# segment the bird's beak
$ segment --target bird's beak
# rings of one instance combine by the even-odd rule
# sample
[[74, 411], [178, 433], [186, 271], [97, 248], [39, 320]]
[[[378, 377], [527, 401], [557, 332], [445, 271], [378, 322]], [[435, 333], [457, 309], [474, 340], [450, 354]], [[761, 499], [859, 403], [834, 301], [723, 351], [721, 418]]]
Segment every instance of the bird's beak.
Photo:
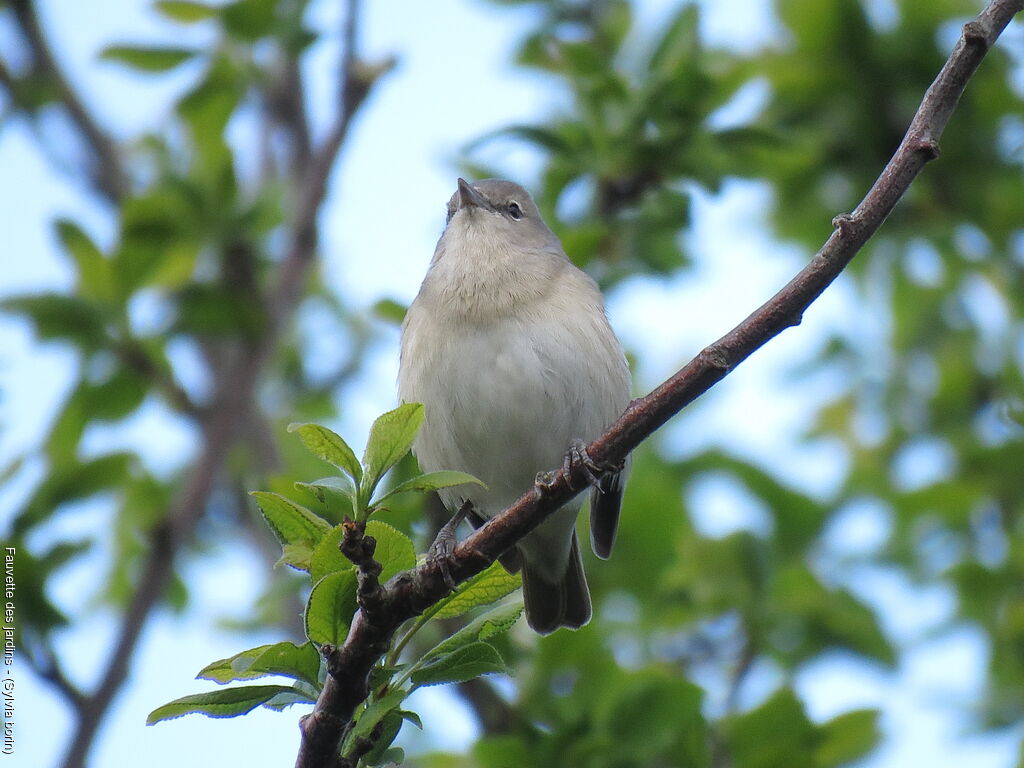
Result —
[[490, 207], [485, 197], [467, 182], [463, 178], [458, 178], [458, 209], [461, 210], [472, 207], [476, 207], [486, 210]]

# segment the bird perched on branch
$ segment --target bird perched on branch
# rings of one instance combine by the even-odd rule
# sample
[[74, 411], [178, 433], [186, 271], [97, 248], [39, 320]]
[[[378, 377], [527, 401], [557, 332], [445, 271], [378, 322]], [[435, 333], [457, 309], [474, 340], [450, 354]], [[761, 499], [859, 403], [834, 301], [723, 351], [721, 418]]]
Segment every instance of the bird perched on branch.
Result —
[[[615, 541], [626, 468], [593, 468], [581, 446], [599, 436], [623, 412], [629, 400], [630, 376], [623, 351], [607, 320], [602, 295], [593, 280], [569, 261], [557, 237], [547, 226], [527, 191], [513, 182], [490, 179], [470, 184], [459, 178], [457, 190], [448, 203], [448, 220], [418, 294], [410, 307], [402, 329], [399, 395], [404, 402], [423, 402], [426, 416], [413, 448], [423, 471], [460, 470], [478, 477], [486, 486], [465, 485], [439, 491], [445, 504], [452, 513], [471, 502], [471, 519], [477, 526], [509, 506], [534, 483], [538, 473], [563, 465], [563, 457], [587, 465], [595, 483], [591, 496], [591, 542], [596, 555], [607, 559]], [[574, 527], [582, 496], [556, 511], [500, 559], [510, 571], [521, 570], [527, 620], [533, 629], [544, 635], [564, 626], [577, 629], [588, 622], [593, 612]]]

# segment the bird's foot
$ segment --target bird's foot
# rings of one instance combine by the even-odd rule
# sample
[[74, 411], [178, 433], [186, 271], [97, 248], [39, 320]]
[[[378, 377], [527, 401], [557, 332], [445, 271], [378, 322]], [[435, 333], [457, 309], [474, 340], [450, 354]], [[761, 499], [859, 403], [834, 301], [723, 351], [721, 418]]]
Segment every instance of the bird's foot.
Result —
[[458, 511], [442, 526], [428, 550], [426, 557], [428, 562], [436, 562], [449, 589], [454, 590], [456, 586], [450, 569], [453, 553], [458, 542], [456, 534], [456, 530], [461, 523], [473, 510], [472, 502], [466, 500]]
[[571, 442], [569, 449], [564, 457], [563, 470], [567, 477], [571, 477], [575, 471], [581, 471], [589, 485], [603, 492], [602, 481], [605, 476], [622, 471], [623, 463], [616, 464], [609, 462], [596, 462], [591, 459], [587, 451], [587, 445], [584, 441], [577, 439]]

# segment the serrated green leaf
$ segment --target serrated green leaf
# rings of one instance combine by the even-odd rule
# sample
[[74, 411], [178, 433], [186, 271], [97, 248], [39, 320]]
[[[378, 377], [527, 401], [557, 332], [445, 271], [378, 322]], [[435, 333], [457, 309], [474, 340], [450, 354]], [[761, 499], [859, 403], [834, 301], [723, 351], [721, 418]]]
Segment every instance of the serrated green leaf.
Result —
[[311, 579], [314, 584], [329, 574], [334, 572], [350, 570], [354, 568], [354, 564], [342, 554], [339, 547], [344, 534], [344, 527], [339, 525], [334, 527], [324, 535], [312, 553], [309, 570]]
[[357, 584], [354, 566], [351, 570], [330, 573], [314, 585], [307, 602], [304, 620], [307, 637], [319, 645], [327, 644], [340, 645], [346, 637], [351, 620], [357, 608], [356, 592]]
[[169, 71], [197, 55], [197, 51], [190, 49], [178, 47], [151, 47], [120, 45], [106, 47], [100, 54], [101, 59], [120, 63], [140, 71], [155, 73]]
[[423, 729], [422, 721], [418, 713], [407, 710], [400, 710], [399, 713], [402, 718], [416, 726], [419, 730]]
[[412, 673], [410, 678], [415, 686], [427, 686], [448, 683], [464, 682], [486, 674], [501, 673], [508, 671], [498, 652], [492, 645], [481, 641], [460, 647], [452, 652], [438, 657]]
[[521, 575], [517, 574], [510, 574], [496, 561], [479, 574], [460, 585], [454, 593], [438, 603], [439, 608], [433, 617], [439, 619], [453, 618], [463, 614], [475, 607], [492, 603], [511, 593], [522, 585]]
[[369, 498], [385, 473], [408, 453], [415, 437], [423, 421], [424, 411], [422, 404], [416, 403], [404, 403], [397, 408], [382, 415], [372, 425], [363, 460], [365, 475], [363, 480], [364, 498]]
[[260, 646], [212, 663], [201, 670], [197, 677], [223, 684], [235, 680], [248, 680], [270, 675], [279, 675], [307, 682], [315, 687], [319, 686], [320, 655], [311, 643], [306, 643], [300, 646], [284, 641], [279, 643]]
[[374, 559], [381, 564], [382, 570], [378, 578], [383, 583], [398, 573], [411, 569], [416, 566], [416, 554], [412, 540], [407, 536], [392, 526], [379, 521], [369, 521], [366, 526], [366, 535], [372, 536], [376, 541], [376, 547], [374, 553]]
[[311, 493], [321, 501], [325, 503], [333, 496], [338, 497], [351, 507], [354, 495], [354, 488], [349, 478], [342, 476], [334, 476], [319, 479], [309, 483], [296, 482], [295, 485]]
[[312, 550], [331, 527], [328, 522], [311, 511], [295, 503], [276, 493], [259, 491], [249, 494], [255, 498], [267, 523], [281, 544], [297, 546]]
[[314, 550], [306, 543], [292, 544], [294, 543], [282, 544], [282, 555], [274, 564], [275, 568], [279, 566], [286, 565], [301, 571], [309, 572], [311, 567], [311, 561]]
[[455, 471], [437, 471], [419, 475], [403, 482], [393, 488], [386, 494], [374, 502], [378, 504], [397, 494], [411, 492], [430, 492], [445, 488], [468, 484], [474, 484], [486, 487], [482, 481], [467, 473]]
[[357, 483], [361, 480], [362, 474], [362, 467], [349, 445], [338, 435], [328, 428], [315, 424], [291, 424], [288, 428], [289, 432], [297, 433], [308, 450], [316, 456], [346, 472]]
[[[218, 660], [207, 665], [197, 674], [197, 679], [204, 679], [213, 681], [221, 684], [236, 680], [253, 679], [247, 676], [247, 670], [258, 657], [272, 645], [268, 644], [243, 651], [230, 657]], [[251, 677], [258, 677], [258, 674]]]
[[399, 707], [402, 702], [408, 695], [409, 691], [401, 689], [393, 689], [379, 699], [370, 704], [362, 713], [346, 740], [348, 742], [368, 736], [376, 725], [389, 713]]
[[285, 691], [280, 692], [267, 701], [263, 703], [263, 707], [275, 711], [281, 711], [288, 707], [298, 703], [316, 704], [316, 695], [300, 686], [297, 685]]
[[191, 0], [159, 0], [155, 4], [156, 9], [167, 18], [182, 23], [192, 23], [204, 20], [217, 15], [218, 9], [209, 5]]
[[387, 762], [385, 756], [402, 727], [403, 718], [398, 710], [392, 710], [385, 715], [381, 722], [379, 733], [372, 748], [363, 758], [361, 762], [368, 766], [383, 765]]
[[228, 688], [181, 697], [152, 711], [147, 718], [147, 726], [161, 721], [177, 718], [187, 714], [197, 713], [216, 718], [227, 718], [246, 714], [279, 694], [292, 693], [296, 690], [290, 686], [271, 685]]
[[496, 635], [509, 630], [517, 622], [523, 611], [523, 604], [516, 602], [498, 605], [477, 617], [466, 626], [451, 636], [443, 640], [424, 655], [424, 659], [430, 659], [454, 652], [458, 649], [476, 642], [486, 640]]

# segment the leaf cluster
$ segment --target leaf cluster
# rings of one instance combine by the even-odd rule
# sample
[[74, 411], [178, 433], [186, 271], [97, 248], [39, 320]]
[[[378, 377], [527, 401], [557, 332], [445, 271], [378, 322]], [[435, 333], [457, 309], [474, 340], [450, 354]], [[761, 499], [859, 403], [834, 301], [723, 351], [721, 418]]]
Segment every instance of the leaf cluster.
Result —
[[[297, 488], [314, 496], [329, 509], [341, 502], [346, 522], [335, 525], [312, 510], [274, 492], [253, 492], [266, 522], [283, 548], [280, 563], [308, 574], [310, 587], [304, 611], [305, 643], [299, 647], [288, 641], [253, 648], [206, 666], [197, 677], [221, 684], [273, 676], [291, 679], [291, 685], [233, 686], [179, 698], [152, 711], [148, 724], [197, 712], [214, 718], [243, 715], [260, 706], [278, 710], [296, 703], [314, 704], [324, 684], [326, 669], [320, 654], [344, 643], [360, 600], [358, 566], [342, 553], [343, 540], [358, 529], [363, 540], [372, 540], [377, 581], [384, 582], [416, 566], [417, 557], [412, 539], [387, 523], [369, 519], [398, 494], [423, 493], [479, 481], [461, 472], [433, 472], [414, 476], [375, 496], [382, 479], [408, 452], [424, 417], [422, 404], [405, 404], [375, 420], [361, 461], [339, 435], [317, 424], [291, 425], [309, 451], [337, 468], [340, 474], [310, 483], [296, 483]], [[403, 749], [391, 746], [405, 720], [421, 727], [420, 716], [403, 708], [403, 703], [418, 687], [465, 682], [483, 675], [509, 672], [492, 639], [512, 628], [523, 611], [521, 601], [499, 602], [521, 583], [495, 563], [415, 619], [392, 642], [392, 647], [372, 673], [370, 696], [359, 709], [342, 742], [341, 756], [352, 764], [373, 765], [402, 762]], [[402, 653], [421, 630], [493, 603], [469, 623], [410, 660]]]

